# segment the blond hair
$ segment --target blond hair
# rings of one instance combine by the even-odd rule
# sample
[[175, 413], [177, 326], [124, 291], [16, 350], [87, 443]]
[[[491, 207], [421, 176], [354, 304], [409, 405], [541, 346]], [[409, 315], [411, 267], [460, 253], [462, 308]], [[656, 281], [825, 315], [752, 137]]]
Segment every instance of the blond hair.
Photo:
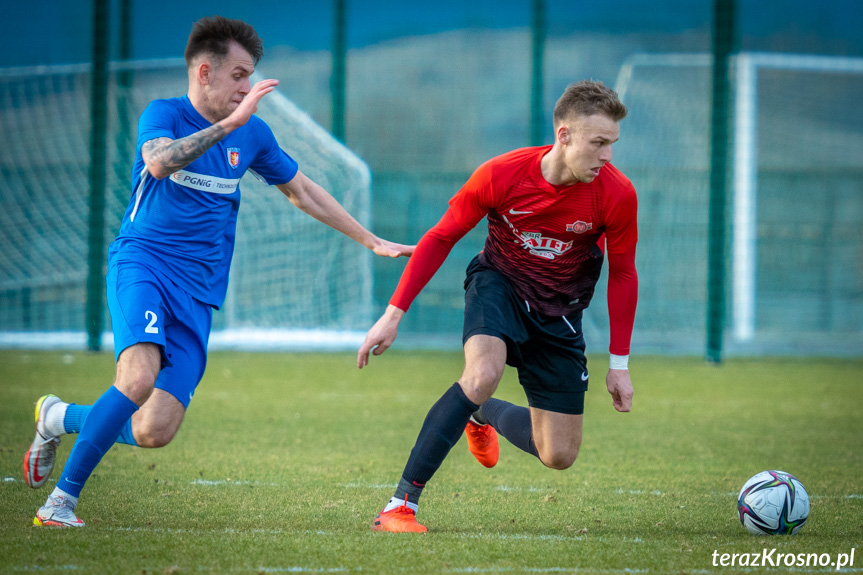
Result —
[[555, 105], [553, 116], [554, 125], [574, 116], [589, 116], [597, 114], [602, 114], [617, 122], [621, 121], [627, 114], [627, 108], [623, 105], [614, 91], [606, 86], [601, 81], [585, 80], [569, 85]]

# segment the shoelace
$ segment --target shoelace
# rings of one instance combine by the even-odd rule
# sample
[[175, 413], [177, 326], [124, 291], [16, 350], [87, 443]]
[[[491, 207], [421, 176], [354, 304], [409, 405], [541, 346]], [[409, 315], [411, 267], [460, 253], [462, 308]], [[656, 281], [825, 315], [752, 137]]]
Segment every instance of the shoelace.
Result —
[[415, 515], [415, 512], [407, 505], [408, 501], [407, 495], [405, 495], [405, 504], [394, 509], [396, 514], [404, 514]]
[[69, 504], [68, 500], [64, 497], [59, 495], [54, 497], [53, 495], [49, 497], [51, 501], [54, 506], [62, 508], [67, 509], [74, 514], [74, 508]]

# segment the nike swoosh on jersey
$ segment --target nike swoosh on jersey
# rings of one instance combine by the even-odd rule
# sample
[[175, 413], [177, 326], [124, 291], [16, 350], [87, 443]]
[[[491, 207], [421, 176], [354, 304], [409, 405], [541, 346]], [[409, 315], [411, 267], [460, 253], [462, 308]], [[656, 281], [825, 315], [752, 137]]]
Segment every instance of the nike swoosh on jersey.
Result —
[[533, 213], [533, 211], [518, 211], [510, 208], [509, 213], [513, 215], [520, 215]]
[[588, 374], [587, 372], [583, 372], [581, 376], [581, 380], [583, 381], [587, 381], [588, 379]]

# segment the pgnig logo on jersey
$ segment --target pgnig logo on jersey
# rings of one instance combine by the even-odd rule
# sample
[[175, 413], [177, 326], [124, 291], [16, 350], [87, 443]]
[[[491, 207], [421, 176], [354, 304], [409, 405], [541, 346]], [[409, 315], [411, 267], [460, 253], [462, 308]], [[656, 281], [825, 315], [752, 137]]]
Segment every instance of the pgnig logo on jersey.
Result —
[[592, 223], [588, 223], [580, 220], [566, 226], [566, 231], [581, 234], [587, 231], [592, 229]]

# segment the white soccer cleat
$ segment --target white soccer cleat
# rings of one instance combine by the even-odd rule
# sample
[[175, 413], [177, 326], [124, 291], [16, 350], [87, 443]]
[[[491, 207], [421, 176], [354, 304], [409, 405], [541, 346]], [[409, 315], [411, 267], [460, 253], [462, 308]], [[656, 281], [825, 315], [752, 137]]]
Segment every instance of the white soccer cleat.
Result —
[[50, 408], [63, 402], [56, 396], [50, 394], [41, 397], [36, 403], [35, 411], [36, 431], [35, 437], [25, 456], [23, 465], [25, 482], [31, 488], [38, 488], [45, 484], [52, 472], [55, 464], [57, 446], [61, 443], [59, 436], [52, 435], [47, 429], [46, 422], [46, 416]]
[[45, 504], [38, 511], [33, 521], [34, 526], [63, 527], [82, 527], [86, 524], [75, 515], [75, 509], [77, 506], [77, 500], [73, 501], [64, 496], [51, 494]]

